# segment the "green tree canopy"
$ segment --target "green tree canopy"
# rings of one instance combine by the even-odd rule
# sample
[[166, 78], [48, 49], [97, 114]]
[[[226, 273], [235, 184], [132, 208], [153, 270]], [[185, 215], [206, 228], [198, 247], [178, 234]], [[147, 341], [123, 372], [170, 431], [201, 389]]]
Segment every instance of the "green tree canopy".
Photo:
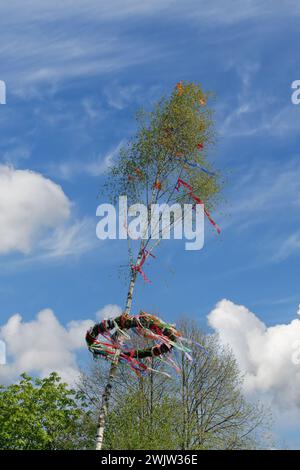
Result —
[[[146, 203], [167, 201], [186, 202], [185, 198], [173, 193], [178, 177], [184, 177], [192, 186], [195, 194], [200, 197], [209, 208], [213, 207], [220, 189], [220, 176], [208, 158], [208, 153], [214, 141], [214, 132], [212, 116], [212, 110], [206, 105], [211, 94], [203, 91], [200, 85], [190, 82], [182, 82], [179, 87], [175, 87], [170, 96], [162, 98], [155, 106], [153, 110], [148, 112], [141, 110], [137, 113], [138, 130], [136, 134], [121, 151], [117, 162], [111, 169], [106, 185], [109, 195], [115, 198], [120, 195], [127, 195], [131, 202], [142, 202]], [[186, 161], [199, 164], [213, 172], [210, 176], [195, 166], [188, 165]], [[159, 181], [161, 187], [155, 184]]]
[[[184, 335], [205, 346], [205, 351], [194, 344], [192, 353], [193, 363], [183, 355], [179, 354], [173, 358], [180, 364], [181, 373], [171, 372], [172, 376], [168, 379], [159, 372], [170, 372], [170, 368], [158, 359], [153, 358], [153, 367], [158, 373], [153, 372], [138, 378], [124, 366], [119, 366], [112, 393], [112, 406], [108, 415], [103, 444], [103, 449], [150, 449], [154, 450], [165, 449], [174, 450], [221, 449], [256, 449], [271, 446], [266, 437], [270, 423], [269, 412], [258, 403], [250, 401], [245, 397], [242, 385], [243, 379], [235, 359], [231, 351], [221, 345], [216, 335], [204, 335], [195, 322], [184, 320], [179, 326]], [[105, 382], [105, 368], [97, 364], [88, 375], [84, 375], [80, 387], [96, 410], [100, 405], [99, 394]]]
[[41, 379], [34, 379], [23, 373], [19, 383], [0, 388], [0, 449], [27, 450], [85, 449], [91, 446], [89, 429], [92, 424], [82, 394], [70, 388], [66, 384], [62, 383], [60, 377], [55, 373], [51, 373], [48, 377]]

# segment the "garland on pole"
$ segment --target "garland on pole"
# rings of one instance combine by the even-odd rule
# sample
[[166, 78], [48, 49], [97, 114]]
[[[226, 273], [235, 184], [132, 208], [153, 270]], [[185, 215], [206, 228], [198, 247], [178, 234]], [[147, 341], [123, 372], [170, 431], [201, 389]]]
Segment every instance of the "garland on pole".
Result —
[[[204, 149], [207, 143], [212, 141], [211, 121], [209, 109], [201, 111], [200, 106], [205, 107], [209, 94], [204, 94], [200, 86], [196, 84], [180, 81], [169, 99], [162, 100], [153, 112], [141, 114], [139, 120], [140, 124], [135, 138], [120, 153], [119, 162], [112, 167], [111, 174], [117, 182], [109, 181], [107, 186], [110, 192], [113, 184], [113, 196], [129, 194], [130, 198], [146, 196], [148, 209], [150, 201], [157, 204], [162, 197], [172, 202], [175, 191], [175, 182], [177, 191], [183, 186], [192, 200], [193, 210], [199, 204], [203, 204], [200, 198], [194, 194], [192, 186], [200, 188], [204, 178], [200, 171], [205, 173], [207, 185], [202, 189], [207, 203], [219, 190], [217, 175], [205, 168], [205, 158], [198, 158], [198, 152]], [[103, 392], [97, 431], [96, 449], [102, 449], [103, 439], [113, 378], [116, 376], [117, 366], [121, 362], [127, 365], [139, 376], [153, 369], [153, 358], [174, 367], [180, 373], [180, 368], [172, 358], [172, 352], [180, 351], [188, 360], [192, 361], [189, 345], [194, 344], [206, 351], [200, 344], [184, 338], [174, 325], [167, 324], [158, 318], [143, 311], [133, 316], [129, 314], [131, 310], [134, 286], [139, 273], [146, 282], [151, 283], [142, 269], [149, 256], [156, 258], [152, 253], [155, 244], [150, 248], [151, 235], [147, 241], [141, 241], [137, 258], [133, 259], [131, 247], [129, 246], [131, 277], [127, 295], [126, 314], [95, 324], [86, 334], [87, 347], [95, 357], [104, 358], [112, 362], [108, 379]], [[146, 348], [136, 348], [132, 342], [133, 333], [146, 341]], [[219, 233], [220, 230], [204, 206], [204, 212]], [[185, 171], [191, 179], [191, 186], [180, 178]], [[159, 370], [155, 371], [166, 374]]]
[[[165, 356], [168, 363], [174, 367], [178, 373], [181, 369], [170, 356], [173, 349], [181, 350], [189, 360], [193, 360], [190, 355], [191, 350], [182, 343], [188, 342], [175, 327], [174, 325], [167, 323], [155, 316], [142, 311], [136, 316], [122, 314], [115, 318], [108, 319], [96, 324], [86, 332], [86, 342], [89, 350], [93, 353], [94, 357], [102, 357], [108, 360], [115, 361], [129, 365], [134, 372], [139, 376], [153, 369], [150, 366], [152, 357], [160, 358], [164, 362], [161, 356]], [[141, 349], [136, 349], [125, 344], [132, 339], [127, 332], [129, 329], [141, 337], [148, 340], [155, 341], [154, 346]]]

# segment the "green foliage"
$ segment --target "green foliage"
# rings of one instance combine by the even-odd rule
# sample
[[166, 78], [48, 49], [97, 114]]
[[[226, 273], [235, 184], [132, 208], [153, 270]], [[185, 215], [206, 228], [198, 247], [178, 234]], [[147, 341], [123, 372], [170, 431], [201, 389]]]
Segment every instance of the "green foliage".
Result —
[[[214, 142], [214, 134], [212, 116], [212, 111], [205, 105], [211, 94], [204, 93], [199, 85], [192, 83], [182, 83], [184, 92], [180, 92], [176, 86], [170, 97], [161, 99], [151, 112], [140, 111], [137, 116], [138, 128], [136, 135], [120, 153], [120, 157], [116, 165], [112, 167], [106, 186], [107, 192], [113, 196], [114, 202], [119, 195], [127, 195], [130, 202], [141, 202], [176, 201], [182, 203], [186, 202], [186, 197], [177, 195], [174, 191], [178, 176], [191, 181], [195, 194], [205, 202], [208, 207], [213, 207], [220, 189], [220, 177], [207, 158], [208, 150]], [[185, 159], [191, 162], [197, 162], [207, 169], [216, 173], [212, 178], [198, 169], [186, 165]], [[158, 180], [162, 186], [161, 190], [154, 185]], [[203, 144], [203, 150], [199, 151], [197, 144]]]
[[164, 397], [162, 401], [154, 404], [152, 408], [149, 407], [149, 402], [145, 393], [138, 391], [133, 394], [128, 394], [123, 396], [123, 402], [117, 405], [109, 415], [107, 425], [105, 431], [104, 449], [125, 450], [132, 450], [136, 449], [145, 450], [176, 449], [176, 437], [173, 433], [174, 426], [174, 403], [168, 397]]
[[[195, 324], [184, 322], [181, 326], [182, 331], [192, 339], [205, 345], [208, 354], [195, 346], [193, 353], [194, 362], [190, 363], [183, 355], [176, 358], [182, 369], [182, 374], [173, 374], [172, 379], [168, 379], [159, 373], [151, 372], [146, 376], [138, 378], [126, 367], [120, 366], [114, 383], [111, 409], [109, 413], [104, 438], [104, 449], [127, 450], [140, 449], [144, 450], [249, 449], [265, 447], [265, 442], [262, 438], [262, 433], [268, 424], [268, 416], [262, 407], [245, 399], [242, 389], [242, 378], [232, 353], [222, 347], [215, 336], [204, 336]], [[6, 387], [0, 387], [0, 449], [23, 450], [93, 449], [98, 411], [101, 404], [101, 391], [105, 385], [106, 370], [104, 361], [96, 364], [91, 373], [83, 376], [79, 389], [75, 390], [68, 388], [55, 372], [43, 379], [35, 379], [23, 374], [20, 382]], [[166, 364], [153, 357], [151, 368], [163, 372]]]
[[51, 373], [48, 377], [41, 379], [33, 379], [25, 374], [23, 374], [20, 382], [6, 387], [0, 387], [0, 449], [20, 450], [19, 449], [47, 450], [88, 448], [91, 444], [88, 431], [93, 425], [89, 415], [85, 410], [86, 404], [82, 394], [77, 391], [68, 388], [66, 384], [62, 383], [57, 373]]
[[[139, 378], [125, 367], [120, 366], [113, 386], [112, 404], [108, 419], [104, 437], [104, 449], [194, 450], [205, 449], [253, 449], [271, 447], [264, 434], [268, 430], [270, 421], [269, 413], [258, 403], [248, 401], [243, 392], [242, 377], [232, 352], [221, 345], [217, 337], [213, 335], [204, 335], [195, 323], [190, 320], [181, 322], [178, 326], [183, 335], [205, 346], [206, 352], [195, 345], [192, 352], [193, 362], [189, 361], [184, 355], [177, 354], [177, 361], [182, 373], [177, 373], [158, 359], [153, 358], [151, 368], [158, 371]], [[91, 403], [96, 404], [106, 373], [99, 362], [89, 377], [85, 376], [82, 385], [84, 393], [92, 399]], [[159, 373], [167, 372], [172, 375], [171, 380]]]

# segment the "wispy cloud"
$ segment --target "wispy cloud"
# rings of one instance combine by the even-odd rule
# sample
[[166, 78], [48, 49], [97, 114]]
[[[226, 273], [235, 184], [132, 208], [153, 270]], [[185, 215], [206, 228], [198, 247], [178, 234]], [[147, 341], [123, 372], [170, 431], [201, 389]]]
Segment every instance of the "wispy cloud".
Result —
[[[26, 10], [21, 0], [13, 0], [9, 2], [2, 2], [0, 6], [0, 16], [4, 22], [1, 27], [0, 60], [3, 65], [2, 71], [7, 81], [10, 92], [24, 97], [35, 90], [39, 83], [46, 83], [50, 86], [56, 86], [58, 82], [68, 79], [107, 73], [151, 61], [153, 57], [163, 57], [166, 52], [158, 38], [145, 39], [136, 32], [140, 20], [162, 22], [170, 20], [213, 27], [217, 24], [227, 27], [248, 20], [264, 21], [292, 13], [295, 18], [300, 12], [299, 3], [295, 0], [288, 0], [284, 3], [267, 0], [263, 3], [256, 0], [247, 0], [239, 4], [234, 0], [227, 0], [225, 9], [223, 0], [213, 0], [209, 4], [203, 0], [188, 0], [182, 4], [172, 0], [146, 0], [142, 2], [138, 0], [113, 0], [108, 3], [95, 0], [67, 0], [62, 3], [56, 0], [31, 0], [26, 3]], [[120, 101], [112, 98], [112, 102], [119, 106]]]
[[274, 261], [281, 261], [285, 260], [291, 256], [294, 255], [300, 255], [300, 233], [299, 231], [297, 232], [292, 234], [288, 236], [282, 241], [276, 244], [277, 245], [277, 249], [273, 257]]
[[[66, 2], [63, 7], [60, 2], [50, 2], [44, 1], [42, 5], [37, 1], [28, 2], [25, 12], [22, 3], [16, 0], [8, 6], [0, 5], [0, 17], [6, 21], [1, 27], [0, 58], [2, 64], [6, 64], [2, 69], [2, 74], [7, 83], [9, 94], [17, 95], [23, 98], [33, 95], [37, 96], [39, 84], [45, 84], [51, 88], [56, 88], [58, 84], [66, 80], [71, 79], [115, 72], [134, 65], [146, 62], [154, 56], [158, 56], [162, 53], [153, 43], [145, 42], [140, 38], [138, 48], [133, 34], [128, 32], [126, 25], [120, 22], [118, 28], [111, 28], [113, 22], [129, 17], [131, 22], [140, 15], [150, 14], [154, 15], [161, 9], [160, 2], [141, 4], [141, 2], [125, 2], [115, 1], [108, 5], [94, 0], [87, 1], [84, 6], [80, 1]], [[70, 16], [73, 20], [70, 28]]]
[[1, 155], [1, 160], [6, 164], [13, 166], [17, 165], [20, 161], [23, 161], [29, 159], [31, 155], [31, 149], [29, 146], [25, 145], [16, 145], [11, 148], [4, 151]]
[[119, 84], [114, 84], [114, 85], [106, 87], [104, 93], [106, 97], [108, 104], [112, 107], [118, 110], [122, 110], [133, 99], [136, 95], [141, 93], [141, 86], [135, 85], [123, 86], [117, 85]]
[[258, 269], [267, 264], [281, 262], [292, 256], [300, 254], [299, 210], [300, 206], [300, 167], [298, 159], [294, 158], [286, 161], [265, 161], [262, 166], [257, 161], [251, 165], [241, 167], [235, 181], [231, 181], [231, 185], [228, 197], [230, 204], [227, 214], [221, 217], [219, 222], [224, 232], [231, 231], [231, 236], [241, 237], [240, 242], [247, 245], [247, 250], [252, 252], [251, 260], [244, 263], [238, 267], [237, 272], [252, 269]]
[[112, 165], [120, 150], [125, 142], [122, 140], [119, 144], [105, 155], [100, 155], [93, 159], [76, 160], [72, 160], [66, 161], [59, 163], [53, 163], [49, 165], [49, 169], [50, 173], [60, 178], [68, 180], [75, 178], [79, 176], [85, 175], [93, 177], [97, 177], [103, 175]]
[[82, 105], [85, 112], [88, 117], [93, 120], [94, 119], [99, 118], [100, 115], [101, 117], [101, 111], [98, 106], [94, 103], [94, 101], [88, 98], [84, 98], [82, 101]]
[[[299, 3], [295, 0], [287, 0], [284, 4], [280, 2], [275, 2], [272, 0], [264, 0], [264, 2], [257, 0], [244, 0], [243, 3], [238, 3], [234, 0], [226, 0], [226, 8], [224, 8], [224, 0], [213, 0], [208, 3], [204, 0], [193, 0], [189, 2], [191, 7], [193, 3], [194, 9], [189, 9], [190, 16], [196, 19], [223, 24], [231, 25], [248, 20], [259, 19], [263, 21], [267, 18], [274, 17], [281, 15], [285, 15], [292, 11], [297, 15], [300, 13]], [[176, 11], [180, 11], [179, 7]]]
[[68, 225], [57, 228], [52, 234], [40, 242], [38, 249], [39, 253], [36, 255], [36, 259], [53, 259], [64, 258], [67, 256], [79, 256], [93, 249], [100, 242], [96, 239], [95, 226], [95, 221], [85, 217], [84, 219], [75, 221]]
[[287, 94], [286, 103], [282, 106], [277, 104], [275, 96], [264, 96], [259, 92], [252, 90], [252, 94], [246, 94], [240, 95], [238, 105], [232, 110], [225, 114], [225, 108], [222, 114], [224, 119], [220, 118], [220, 121], [223, 121], [220, 127], [220, 135], [228, 137], [263, 136], [271, 136], [279, 138], [284, 138], [292, 135], [300, 131], [300, 110], [296, 106], [291, 104], [289, 99], [288, 92], [289, 88], [287, 86]]
[[17, 23], [24, 20], [39, 21], [66, 20], [79, 18], [83, 20], [96, 20], [100, 22], [111, 21], [121, 21], [135, 17], [143, 17], [149, 15], [157, 15], [171, 6], [176, 4], [176, 0], [145, 0], [143, 3], [138, 0], [112, 0], [109, 2], [100, 2], [97, 0], [85, 0], [84, 6], [81, 0], [65, 0], [63, 3], [58, 0], [45, 0], [42, 4], [37, 0], [28, 0], [27, 7], [23, 12], [22, 8], [23, 4], [22, 0], [12, 0], [9, 4], [1, 4], [0, 12], [4, 15], [13, 10], [15, 13], [12, 18], [8, 17], [8, 23]]
[[240, 225], [247, 222], [247, 226], [259, 223], [265, 223], [271, 218], [275, 218], [279, 223], [279, 211], [292, 210], [299, 211], [300, 203], [300, 169], [299, 160], [295, 158], [284, 162], [280, 161], [274, 162], [264, 162], [263, 166], [257, 164], [241, 167], [240, 171], [235, 182], [232, 186], [230, 190], [229, 198], [232, 204], [230, 211], [231, 217], [227, 221], [227, 225]]
[[146, 0], [142, 3], [138, 0], [112, 0], [108, 3], [95, 0], [86, 0], [83, 7], [81, 0], [66, 0], [62, 3], [58, 0], [46, 0], [42, 3], [37, 0], [28, 0], [26, 11], [22, 9], [23, 4], [22, 0], [11, 0], [10, 2], [1, 4], [1, 13], [5, 16], [12, 8], [16, 14], [12, 18], [8, 18], [9, 22], [17, 23], [23, 19], [34, 21], [49, 21], [57, 19], [63, 20], [71, 17], [75, 19], [79, 17], [84, 20], [93, 19], [100, 21], [122, 21], [127, 19], [161, 15], [168, 10], [170, 17], [183, 15], [215, 21], [219, 23], [235, 23], [247, 19], [283, 14], [290, 11], [297, 15], [300, 11], [298, 0], [285, 0], [285, 3], [266, 0], [262, 3], [258, 0], [245, 0], [240, 4], [233, 0], [226, 0], [226, 10], [223, 0], [212, 0], [209, 4], [204, 0], [187, 0], [183, 5], [173, 0]]
[[[3, 271], [10, 272], [16, 272], [26, 270], [31, 267], [36, 265], [40, 266], [50, 264], [55, 265], [63, 263], [65, 265], [70, 261], [79, 260], [86, 254], [105, 246], [96, 238], [96, 222], [91, 218], [86, 217], [82, 219], [72, 219], [67, 223], [58, 227], [51, 232], [46, 234], [38, 240], [33, 250], [24, 256], [11, 256], [2, 260], [2, 265]], [[107, 248], [105, 251], [107, 255]]]

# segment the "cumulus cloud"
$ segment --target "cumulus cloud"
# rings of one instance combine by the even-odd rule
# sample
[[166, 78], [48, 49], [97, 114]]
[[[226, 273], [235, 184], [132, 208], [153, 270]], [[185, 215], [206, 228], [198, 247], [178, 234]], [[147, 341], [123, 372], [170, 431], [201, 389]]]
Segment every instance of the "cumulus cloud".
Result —
[[1, 367], [0, 372], [1, 381], [10, 382], [14, 380], [23, 372], [31, 373], [44, 376], [53, 371], [57, 371], [66, 381], [71, 382], [75, 379], [78, 372], [77, 368], [75, 351], [84, 345], [84, 331], [91, 325], [91, 321], [87, 320], [82, 322], [73, 322], [65, 327], [61, 325], [51, 309], [45, 309], [37, 314], [36, 318], [32, 321], [28, 322], [23, 321], [21, 315], [17, 314], [11, 316], [7, 322], [1, 329], [1, 338], [5, 342], [7, 351], [7, 365]]
[[[41, 376], [45, 376], [54, 371], [58, 372], [63, 379], [69, 383], [74, 383], [79, 374], [77, 353], [86, 348], [85, 341], [85, 333], [96, 321], [91, 319], [72, 321], [65, 326], [61, 324], [59, 320], [51, 309], [44, 309], [37, 314], [35, 319], [27, 322], [23, 320], [21, 314], [16, 314], [10, 317], [6, 323], [0, 329], [0, 344], [5, 345], [7, 356], [6, 365], [1, 366], [0, 371], [0, 383], [10, 383], [17, 379], [20, 374], [24, 372]], [[112, 315], [122, 310], [116, 305], [108, 305], [99, 310], [96, 316], [99, 318], [99, 312], [111, 312]]]
[[264, 393], [280, 407], [287, 409], [300, 406], [300, 319], [295, 319], [287, 324], [280, 324], [268, 327], [257, 316], [244, 306], [235, 304], [229, 300], [223, 299], [215, 307], [208, 316], [209, 325], [218, 333], [222, 343], [230, 346], [242, 371], [245, 375], [244, 386], [247, 393], [259, 393], [262, 397]]
[[38, 173], [27, 170], [17, 170], [9, 166], [1, 165], [0, 170], [0, 254], [5, 254], [14, 251], [18, 251], [24, 253], [28, 253], [32, 250], [34, 243], [43, 230], [47, 228], [55, 228], [69, 217], [71, 203], [60, 186]]
[[104, 307], [96, 312], [96, 318], [99, 320], [107, 319], [112, 317], [120, 315], [122, 312], [122, 310], [120, 306], [113, 304], [109, 304]]

